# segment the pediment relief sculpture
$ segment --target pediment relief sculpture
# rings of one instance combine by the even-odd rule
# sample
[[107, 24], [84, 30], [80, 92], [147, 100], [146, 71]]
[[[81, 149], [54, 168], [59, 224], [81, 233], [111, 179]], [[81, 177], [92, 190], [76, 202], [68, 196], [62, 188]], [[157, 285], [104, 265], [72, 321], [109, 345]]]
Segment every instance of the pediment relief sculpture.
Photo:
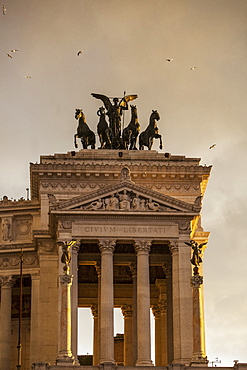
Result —
[[92, 211], [121, 211], [152, 212], [175, 211], [175, 208], [169, 207], [157, 202], [151, 198], [144, 197], [143, 195], [125, 189], [121, 191], [113, 193], [109, 196], [99, 198], [89, 203], [79, 206], [73, 209], [89, 210]]

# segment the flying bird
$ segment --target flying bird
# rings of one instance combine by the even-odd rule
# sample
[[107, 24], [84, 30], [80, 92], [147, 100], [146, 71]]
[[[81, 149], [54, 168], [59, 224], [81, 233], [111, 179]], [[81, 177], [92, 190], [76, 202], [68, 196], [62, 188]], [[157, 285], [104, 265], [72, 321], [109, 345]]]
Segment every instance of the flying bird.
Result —
[[24, 77], [30, 79], [32, 77], [30, 76], [26, 76]]
[[78, 51], [77, 55], [78, 57], [81, 53], [82, 55], [82, 51], [80, 51], [82, 50]]
[[215, 144], [212, 145], [208, 148], [211, 149], [215, 147], [217, 145]]
[[20, 51], [16, 49], [13, 49], [9, 51], [12, 53], [14, 53]]
[[190, 70], [193, 70], [197, 68], [198, 67], [191, 67]]
[[3, 15], [5, 15], [7, 10], [3, 4], [2, 9]]
[[172, 60], [174, 59], [169, 59], [169, 58], [165, 60], [168, 62], [174, 61]]
[[8, 52], [7, 55], [9, 58], [13, 58], [12, 57]]

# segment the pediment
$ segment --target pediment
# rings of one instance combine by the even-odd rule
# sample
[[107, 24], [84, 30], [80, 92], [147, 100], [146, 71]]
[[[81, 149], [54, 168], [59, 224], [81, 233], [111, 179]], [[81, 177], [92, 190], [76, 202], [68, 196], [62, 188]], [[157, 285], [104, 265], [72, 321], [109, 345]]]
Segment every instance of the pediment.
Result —
[[99, 190], [90, 193], [86, 195], [78, 196], [67, 201], [61, 202], [54, 207], [52, 207], [52, 212], [56, 214], [56, 211], [60, 213], [71, 211], [78, 212], [160, 212], [164, 213], [177, 212], [193, 213], [198, 212], [198, 205], [194, 204], [190, 204], [174, 198], [146, 188], [142, 186], [138, 185], [131, 181], [123, 181], [117, 184], [107, 186]]

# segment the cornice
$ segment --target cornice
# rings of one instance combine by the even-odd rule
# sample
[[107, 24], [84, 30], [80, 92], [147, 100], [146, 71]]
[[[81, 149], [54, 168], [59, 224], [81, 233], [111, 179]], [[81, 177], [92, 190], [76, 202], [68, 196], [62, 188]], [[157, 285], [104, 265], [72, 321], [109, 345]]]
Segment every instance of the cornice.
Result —
[[27, 210], [39, 208], [40, 204], [38, 200], [39, 199], [26, 200], [22, 198], [18, 199], [19, 200], [13, 199], [13, 200], [8, 198], [7, 196], [4, 196], [2, 200], [0, 200], [0, 210], [23, 210]]

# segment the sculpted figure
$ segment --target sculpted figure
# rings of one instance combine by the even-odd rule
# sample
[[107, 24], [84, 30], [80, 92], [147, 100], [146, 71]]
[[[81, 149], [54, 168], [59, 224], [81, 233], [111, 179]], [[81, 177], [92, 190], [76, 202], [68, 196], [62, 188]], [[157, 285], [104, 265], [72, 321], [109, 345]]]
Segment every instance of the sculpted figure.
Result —
[[69, 265], [71, 261], [71, 256], [70, 249], [76, 242], [76, 240], [71, 240], [68, 244], [66, 241], [64, 245], [64, 243], [61, 243], [62, 247], [62, 252], [61, 261], [64, 265], [63, 269], [65, 274], [68, 274], [69, 272]]
[[141, 207], [141, 198], [140, 200], [138, 193], [134, 199], [133, 197], [132, 204], [132, 209], [136, 211], [139, 211]]
[[192, 257], [190, 261], [194, 266], [198, 267], [202, 261], [201, 254], [202, 256], [202, 247], [208, 243], [206, 242], [199, 245], [198, 244], [198, 243], [193, 240], [190, 240], [190, 243], [185, 242], [185, 244], [190, 245], [193, 251]]
[[149, 199], [147, 202], [147, 206], [149, 210], [153, 211], [157, 211], [160, 207], [161, 206], [157, 203], [152, 201], [152, 199]]
[[96, 98], [102, 100], [106, 109], [108, 117], [109, 117], [110, 129], [112, 130], [114, 139], [114, 147], [117, 148], [120, 146], [121, 142], [120, 138], [121, 136], [121, 119], [123, 111], [124, 110], [128, 110], [128, 102], [137, 98], [137, 95], [131, 95], [125, 96], [119, 101], [118, 97], [113, 98], [113, 104], [111, 103], [110, 98], [104, 95], [100, 94], [92, 93], [91, 95]]
[[130, 210], [130, 199], [128, 195], [126, 190], [125, 189], [122, 195], [120, 195], [120, 209], [123, 210]]
[[102, 199], [97, 199], [99, 200], [93, 202], [87, 207], [86, 208], [86, 209], [97, 210], [101, 208], [104, 208], [104, 201], [100, 200]]
[[119, 204], [118, 206], [119, 201], [117, 197], [116, 198], [114, 194], [112, 194], [110, 198], [105, 199], [106, 209], [107, 210], [115, 210], [119, 209]]
[[9, 241], [11, 237], [10, 234], [10, 223], [8, 219], [4, 219], [2, 226], [2, 237], [4, 241]]

